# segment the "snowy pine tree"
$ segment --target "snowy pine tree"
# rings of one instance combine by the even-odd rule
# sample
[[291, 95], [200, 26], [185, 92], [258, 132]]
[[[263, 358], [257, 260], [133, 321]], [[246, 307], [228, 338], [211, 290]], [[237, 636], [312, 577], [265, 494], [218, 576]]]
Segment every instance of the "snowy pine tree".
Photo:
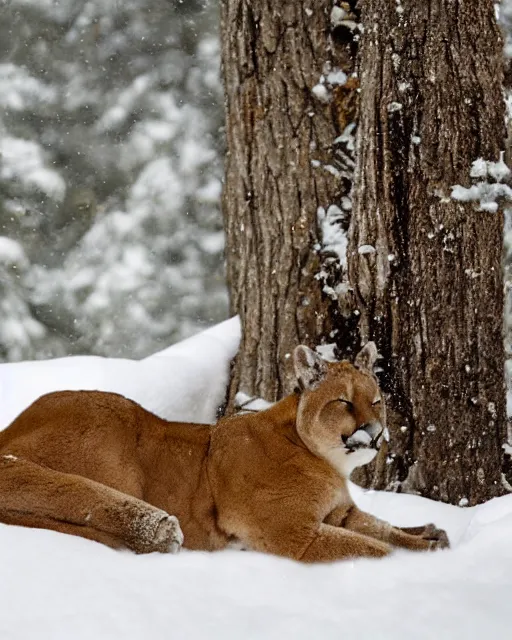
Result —
[[[7, 359], [42, 357], [72, 352], [90, 352], [109, 355], [143, 356], [226, 316], [227, 304], [222, 265], [224, 243], [220, 213], [222, 96], [219, 75], [219, 51], [216, 3], [204, 1], [181, 3], [158, 0], [131, 0], [121, 3], [105, 3], [98, 0], [14, 0], [2, 8], [0, 30], [0, 218], [2, 287], [9, 292], [0, 305], [0, 357]], [[16, 331], [4, 329], [16, 325]]]

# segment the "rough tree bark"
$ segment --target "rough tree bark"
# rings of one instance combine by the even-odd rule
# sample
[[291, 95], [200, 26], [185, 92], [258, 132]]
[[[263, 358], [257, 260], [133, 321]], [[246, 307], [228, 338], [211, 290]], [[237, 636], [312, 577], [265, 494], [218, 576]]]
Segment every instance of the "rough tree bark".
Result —
[[[502, 41], [496, 24], [493, 1], [409, 0], [366, 0], [363, 5], [363, 24], [368, 27], [361, 46], [361, 101], [353, 215], [349, 243], [349, 278], [356, 291], [361, 313], [361, 337], [375, 339], [384, 358], [385, 382], [393, 415], [392, 447], [383, 483], [403, 481], [406, 488], [440, 500], [473, 504], [501, 492], [502, 445], [506, 439], [504, 376], [502, 269], [501, 264], [503, 224], [502, 213], [483, 213], [472, 204], [451, 200], [451, 185], [468, 185], [471, 162], [480, 157], [497, 161], [504, 146], [504, 103], [502, 93]], [[360, 245], [373, 245], [375, 253], [358, 253]]]
[[[348, 259], [350, 288], [338, 289], [339, 300], [329, 299], [316, 275], [321, 269], [322, 257], [314, 248], [318, 241], [317, 208], [339, 202], [351, 186], [330, 171], [333, 142], [348, 122], [341, 95], [334, 91], [328, 104], [311, 97], [325, 62], [351, 72], [350, 52], [339, 46], [330, 21], [332, 0], [317, 0], [309, 10], [294, 0], [222, 0], [223, 68], [226, 91], [227, 137], [228, 150], [223, 204], [227, 236], [227, 263], [232, 309], [241, 315], [243, 330], [241, 349], [234, 366], [230, 396], [239, 390], [273, 400], [289, 391], [293, 383], [287, 367], [290, 352], [300, 341], [313, 345], [334, 335], [340, 351], [355, 341], [375, 339], [383, 356], [382, 382], [388, 396], [392, 437], [390, 449], [369, 474], [358, 476], [367, 485], [416, 491], [432, 498], [472, 504], [501, 492], [501, 447], [506, 439], [503, 373], [501, 248], [502, 244], [502, 215], [476, 211], [475, 206], [450, 200], [451, 185], [468, 185], [471, 162], [479, 157], [496, 161], [503, 146], [502, 47], [492, 0], [424, 0], [366, 0], [362, 4], [364, 32], [360, 60], [360, 111], [355, 196], [350, 225]], [[353, 296], [358, 304], [356, 313], [342, 313]], [[352, 320], [361, 318], [356, 331]]]
[[232, 312], [240, 314], [243, 327], [242, 345], [233, 370], [230, 402], [237, 390], [274, 400], [292, 390], [294, 383], [288, 368], [290, 352], [298, 343], [317, 344], [319, 337], [330, 333], [337, 304], [322, 292], [323, 281], [316, 279], [323, 257], [311, 248], [317, 243], [316, 219], [318, 206], [327, 207], [349, 193], [350, 184], [334, 166], [333, 153], [334, 141], [354, 117], [355, 85], [350, 78], [344, 86], [329, 87], [328, 95], [319, 100], [311, 93], [323, 73], [339, 67], [349, 75], [354, 65], [350, 30], [339, 24], [336, 42], [332, 39], [331, 10], [333, 0], [318, 0], [310, 5], [292, 0], [222, 0], [222, 57], [226, 102], [227, 157], [223, 206], [227, 239], [227, 270]]

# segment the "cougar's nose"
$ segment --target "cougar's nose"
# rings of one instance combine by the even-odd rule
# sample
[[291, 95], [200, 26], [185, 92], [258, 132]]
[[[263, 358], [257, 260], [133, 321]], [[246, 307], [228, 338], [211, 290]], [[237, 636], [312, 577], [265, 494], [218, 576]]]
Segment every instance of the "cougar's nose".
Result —
[[374, 421], [362, 424], [359, 428], [365, 430], [368, 434], [373, 439], [381, 434], [383, 429], [382, 424], [378, 421]]
[[363, 424], [360, 428], [367, 432], [371, 439], [372, 443], [377, 443], [377, 442], [383, 431], [383, 425], [378, 421], [374, 421], [367, 423]]

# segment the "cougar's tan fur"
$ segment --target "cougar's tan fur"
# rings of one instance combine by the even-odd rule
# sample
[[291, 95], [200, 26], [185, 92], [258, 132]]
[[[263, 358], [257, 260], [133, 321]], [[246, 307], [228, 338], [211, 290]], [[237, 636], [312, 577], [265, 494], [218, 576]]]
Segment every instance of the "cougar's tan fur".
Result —
[[371, 370], [376, 354], [373, 343], [367, 344], [353, 365], [347, 362], [328, 364], [302, 345], [294, 353], [295, 370], [302, 392], [289, 396], [263, 412], [230, 417], [213, 426], [166, 422], [118, 394], [88, 391], [55, 392], [39, 398], [0, 435], [0, 522], [55, 530], [88, 538], [115, 547], [125, 546], [137, 552], [176, 551], [182, 543], [189, 549], [218, 550], [234, 545], [305, 561], [330, 561], [350, 557], [378, 557], [388, 555], [393, 545], [418, 550], [448, 546], [446, 534], [432, 525], [401, 530], [360, 511], [351, 500], [345, 483], [353, 467], [370, 461], [376, 452], [385, 422], [383, 399]]

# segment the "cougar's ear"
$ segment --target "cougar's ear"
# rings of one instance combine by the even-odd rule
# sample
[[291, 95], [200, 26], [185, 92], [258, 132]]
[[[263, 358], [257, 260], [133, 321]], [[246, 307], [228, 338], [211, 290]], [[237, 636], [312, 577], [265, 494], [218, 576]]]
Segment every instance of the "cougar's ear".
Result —
[[366, 369], [372, 372], [376, 361], [379, 357], [376, 345], [373, 341], [367, 343], [360, 351], [357, 355], [354, 362], [354, 367], [361, 369]]
[[300, 345], [295, 348], [293, 356], [294, 368], [297, 379], [299, 384], [302, 389], [313, 390], [320, 384], [327, 374], [328, 367], [325, 361], [317, 354], [309, 348], [303, 345]]

